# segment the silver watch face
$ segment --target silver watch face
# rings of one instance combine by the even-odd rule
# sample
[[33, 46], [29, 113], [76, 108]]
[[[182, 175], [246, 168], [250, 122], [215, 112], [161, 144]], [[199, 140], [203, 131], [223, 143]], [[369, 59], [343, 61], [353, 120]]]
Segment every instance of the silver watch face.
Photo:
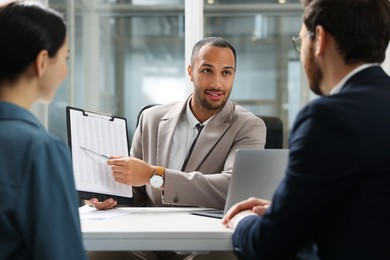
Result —
[[159, 175], [156, 174], [154, 175], [150, 178], [150, 185], [154, 188], [161, 188], [164, 182], [163, 177]]

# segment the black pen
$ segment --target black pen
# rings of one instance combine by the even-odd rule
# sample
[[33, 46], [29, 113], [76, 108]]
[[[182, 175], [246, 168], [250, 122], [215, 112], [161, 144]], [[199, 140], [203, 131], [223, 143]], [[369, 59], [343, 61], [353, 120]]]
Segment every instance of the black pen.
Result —
[[107, 156], [102, 154], [100, 154], [94, 151], [84, 147], [80, 146], [80, 148], [86, 151], [102, 157], [107, 159], [111, 159]]

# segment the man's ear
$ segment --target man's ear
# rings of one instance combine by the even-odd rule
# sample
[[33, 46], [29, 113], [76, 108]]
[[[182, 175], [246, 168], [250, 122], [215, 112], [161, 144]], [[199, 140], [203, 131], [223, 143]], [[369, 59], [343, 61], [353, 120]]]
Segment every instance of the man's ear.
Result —
[[327, 45], [329, 41], [327, 37], [329, 37], [328, 36], [323, 26], [319, 25], [317, 25], [315, 31], [316, 38], [315, 41], [315, 54], [316, 56], [321, 55], [319, 56], [323, 55]]
[[191, 81], [193, 81], [192, 73], [192, 69], [190, 64], [189, 66], [188, 64], [187, 71]]
[[37, 76], [40, 77], [44, 74], [48, 65], [49, 59], [48, 51], [47, 50], [43, 50], [39, 52], [35, 60], [34, 65]]

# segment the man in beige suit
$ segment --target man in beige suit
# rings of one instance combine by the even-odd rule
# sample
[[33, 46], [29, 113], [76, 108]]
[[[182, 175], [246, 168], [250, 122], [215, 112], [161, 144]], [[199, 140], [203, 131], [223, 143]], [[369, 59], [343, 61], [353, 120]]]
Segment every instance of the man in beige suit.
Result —
[[[145, 110], [141, 117], [133, 139], [130, 157], [117, 157], [108, 161], [111, 166], [116, 181], [133, 186], [145, 186], [147, 191], [147, 206], [183, 205], [208, 207], [223, 209], [226, 197], [236, 151], [239, 148], [265, 148], [266, 127], [262, 120], [235, 103], [228, 100], [233, 84], [236, 68], [236, 56], [235, 49], [226, 40], [215, 37], [208, 37], [195, 44], [187, 71], [193, 86], [193, 92], [185, 101], [156, 106]], [[100, 203], [94, 199], [89, 202], [101, 209], [110, 208], [116, 205], [115, 201], [111, 199]], [[183, 166], [192, 144], [199, 132], [196, 126], [199, 122], [204, 126], [183, 170]], [[151, 177], [156, 174], [156, 168], [158, 174], [162, 175], [158, 181], [160, 186], [151, 187]], [[139, 193], [135, 192], [135, 199], [139, 201]]]
[[[130, 157], [116, 157], [108, 161], [116, 181], [137, 187], [144, 186], [147, 194], [145, 201], [147, 206], [199, 206], [223, 209], [231, 176], [236, 150], [240, 148], [264, 149], [266, 134], [266, 127], [262, 120], [235, 103], [228, 100], [233, 84], [236, 68], [236, 55], [235, 50], [226, 40], [215, 37], [209, 37], [202, 40], [195, 44], [192, 54], [191, 63], [188, 67], [188, 74], [193, 84], [193, 92], [185, 101], [155, 106], [144, 111], [141, 117], [133, 139]], [[110, 199], [100, 203], [94, 198], [88, 202], [100, 209], [110, 208], [116, 205], [116, 201]], [[150, 252], [145, 256], [139, 258], [166, 259], [185, 258], [181, 256], [159, 254], [152, 256]], [[135, 192], [134, 196], [136, 201], [140, 200], [140, 192]], [[127, 256], [131, 259], [141, 251]], [[197, 124], [203, 125], [202, 129], [198, 131]], [[110, 257], [116, 253], [110, 252]], [[105, 254], [99, 253], [101, 257]]]

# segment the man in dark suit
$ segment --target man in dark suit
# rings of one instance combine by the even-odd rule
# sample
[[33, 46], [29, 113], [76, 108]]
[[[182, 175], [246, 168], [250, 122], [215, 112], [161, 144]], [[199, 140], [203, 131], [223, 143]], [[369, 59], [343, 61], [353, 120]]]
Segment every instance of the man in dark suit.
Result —
[[298, 50], [301, 46], [301, 57], [312, 91], [322, 96], [309, 104], [299, 113], [291, 133], [289, 146], [290, 152], [286, 176], [278, 188], [271, 202], [255, 198], [251, 198], [232, 207], [222, 221], [234, 229], [233, 244], [237, 255], [244, 259], [291, 259], [306, 242], [312, 241], [316, 242], [318, 259], [390, 259], [390, 78], [378, 65], [384, 61], [386, 49], [390, 39], [390, 2], [386, 0], [306, 0], [302, 26], [299, 37], [293, 39]]

